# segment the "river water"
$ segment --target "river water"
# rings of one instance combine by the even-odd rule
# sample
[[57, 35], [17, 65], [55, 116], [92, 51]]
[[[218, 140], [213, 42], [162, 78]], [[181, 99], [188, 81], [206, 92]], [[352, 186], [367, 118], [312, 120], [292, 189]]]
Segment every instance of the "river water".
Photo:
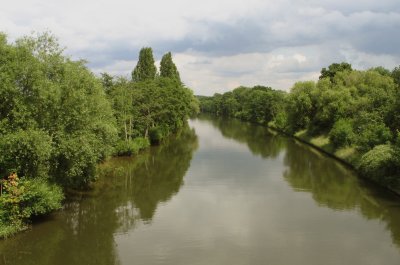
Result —
[[66, 203], [64, 209], [34, 223], [31, 229], [7, 240], [0, 241], [0, 264], [70, 265], [135, 264], [178, 264], [231, 265], [239, 264], [312, 265], [348, 264], [355, 265], [400, 265], [400, 198], [357, 178], [354, 173], [333, 159], [319, 153], [305, 145], [270, 132], [266, 128], [236, 121], [202, 116], [189, 122], [190, 128], [183, 130], [160, 146], [152, 148], [133, 158], [114, 158], [102, 165], [99, 171], [101, 176], [92, 192], [75, 196]]

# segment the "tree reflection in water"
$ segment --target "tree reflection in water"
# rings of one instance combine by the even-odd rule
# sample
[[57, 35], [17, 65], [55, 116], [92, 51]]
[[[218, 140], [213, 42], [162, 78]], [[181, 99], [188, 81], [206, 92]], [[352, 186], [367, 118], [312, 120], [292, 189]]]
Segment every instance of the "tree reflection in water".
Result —
[[[38, 223], [32, 230], [0, 243], [0, 264], [4, 261], [8, 264], [94, 264], [99, 265], [120, 264], [116, 254], [114, 238], [114, 233], [125, 233], [133, 228], [140, 222], [151, 222], [159, 203], [168, 201], [178, 192], [183, 183], [183, 178], [190, 165], [193, 153], [198, 147], [197, 137], [193, 129], [186, 127], [177, 134], [158, 147], [154, 147], [133, 158], [113, 158], [99, 166], [99, 179], [92, 192], [74, 196], [65, 205], [64, 210], [49, 217], [43, 222]], [[48, 240], [38, 240], [44, 237]], [[32, 243], [37, 238], [37, 243]]]
[[359, 178], [345, 166], [303, 144], [291, 140], [286, 146], [287, 150], [285, 157], [285, 164], [287, 168], [284, 174], [284, 178], [294, 190], [299, 191], [310, 192], [313, 198], [318, 205], [330, 208], [336, 210], [350, 210], [357, 209], [366, 219], [378, 219], [386, 223], [386, 227], [391, 233], [393, 241], [396, 245], [400, 246], [400, 213], [399, 209], [400, 205], [398, 196], [393, 195], [391, 192], [380, 188], [373, 184]]
[[211, 117], [207, 115], [202, 115], [199, 119], [204, 120], [208, 120], [215, 128], [219, 129], [224, 137], [246, 144], [251, 152], [255, 155], [259, 155], [264, 158], [274, 158], [284, 151], [284, 163], [286, 167], [283, 177], [294, 190], [300, 192], [307, 192], [311, 193], [314, 200], [319, 206], [341, 211], [350, 210], [358, 210], [366, 219], [378, 219], [386, 223], [386, 227], [391, 233], [393, 241], [396, 245], [400, 246], [400, 208], [399, 198], [388, 191], [380, 188], [373, 184], [358, 178], [352, 171], [342, 164], [306, 145], [289, 138], [278, 135], [265, 127], [254, 125], [237, 120]]

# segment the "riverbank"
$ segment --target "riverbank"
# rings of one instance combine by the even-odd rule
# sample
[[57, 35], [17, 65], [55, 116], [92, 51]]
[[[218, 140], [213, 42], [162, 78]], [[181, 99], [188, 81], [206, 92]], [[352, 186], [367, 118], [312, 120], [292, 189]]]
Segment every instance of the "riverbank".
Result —
[[[0, 178], [10, 183], [7, 179], [13, 172], [27, 182], [33, 180], [42, 181], [39, 186], [21, 185], [12, 188], [7, 186], [4, 193], [0, 198], [0, 237], [8, 236], [25, 228], [32, 218], [50, 213], [62, 206], [62, 195], [68, 190], [88, 190], [97, 177], [97, 165], [112, 155], [134, 155], [151, 144], [157, 144], [170, 134], [179, 130], [185, 123], [189, 116], [198, 112], [198, 104], [191, 90], [182, 84], [170, 52], [163, 55], [159, 69], [155, 64], [151, 47], [140, 49], [137, 65], [133, 69], [131, 78], [114, 76], [103, 72], [100, 77], [91, 72], [83, 60], [75, 61], [64, 55], [55, 37], [49, 33], [45, 33], [30, 37], [23, 37], [11, 43], [7, 42], [6, 36], [0, 33], [0, 48], [6, 59], [0, 62], [0, 69], [7, 69], [1, 77], [8, 82], [0, 82], [0, 101], [5, 108], [0, 113]], [[33, 74], [26, 76], [26, 68]]]
[[[92, 194], [99, 187], [96, 187], [100, 179], [104, 185], [105, 172], [109, 174], [111, 173], [104, 169], [103, 165], [117, 158], [128, 158], [133, 159], [149, 151], [152, 147], [168, 145], [171, 139], [179, 138], [183, 134], [187, 133], [189, 127], [186, 122], [178, 131], [167, 134], [159, 135], [157, 139], [151, 139], [140, 137], [133, 139], [129, 142], [119, 141], [114, 148], [113, 155], [97, 165], [97, 175], [94, 181], [84, 190], [79, 190], [66, 187], [62, 191], [61, 187], [54, 185], [46, 185], [45, 181], [29, 180], [23, 178], [19, 181], [17, 186], [10, 190], [8, 194], [3, 193], [0, 199], [0, 217], [4, 215], [8, 215], [7, 212], [17, 211], [12, 223], [6, 223], [0, 218], [0, 239], [6, 239], [29, 229], [31, 225], [32, 218], [49, 215], [59, 210], [64, 208], [66, 199]], [[22, 208], [20, 204], [24, 205]]]
[[400, 101], [399, 84], [394, 74], [397, 70], [393, 71], [393, 76], [388, 70], [386, 75], [377, 68], [364, 71], [352, 70], [338, 72], [331, 78], [325, 78], [322, 71], [318, 81], [305, 81], [295, 83], [289, 93], [263, 86], [245, 87], [241, 86], [223, 94], [217, 93], [210, 97], [204, 96], [198, 96], [202, 112], [217, 116], [235, 118], [245, 121], [276, 128], [291, 136], [313, 145], [356, 168], [360, 175], [398, 193], [400, 189], [400, 117], [399, 112]]
[[271, 123], [266, 126], [272, 130], [292, 138], [303, 143], [308, 145], [313, 148], [323, 153], [344, 164], [354, 170], [360, 178], [366, 179], [394, 193], [400, 197], [400, 189], [393, 188], [388, 185], [384, 185], [377, 181], [366, 176], [363, 176], [359, 170], [360, 162], [362, 155], [355, 146], [349, 147], [335, 148], [329, 139], [329, 135], [323, 135], [313, 136], [309, 134], [307, 130], [302, 130], [297, 132], [293, 134], [289, 134], [281, 130], [273, 125], [273, 123]]

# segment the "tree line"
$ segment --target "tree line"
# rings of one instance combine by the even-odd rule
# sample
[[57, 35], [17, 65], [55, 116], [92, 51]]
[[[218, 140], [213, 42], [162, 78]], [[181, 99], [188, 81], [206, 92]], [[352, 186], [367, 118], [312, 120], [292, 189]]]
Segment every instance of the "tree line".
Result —
[[351, 164], [364, 176], [394, 190], [400, 190], [400, 66], [390, 70], [380, 67], [373, 68], [365, 71], [354, 70], [350, 64], [344, 62], [331, 64], [328, 68], [323, 68], [318, 81], [296, 82], [289, 93], [263, 86], [247, 87], [239, 87], [233, 90], [222, 94], [216, 93], [211, 97], [199, 96], [201, 111], [211, 113], [218, 116], [232, 117], [255, 123], [269, 126], [290, 135], [300, 138], [317, 146]]
[[[87, 189], [95, 179], [97, 164], [112, 155], [131, 155], [148, 146], [159, 142], [185, 125], [187, 118], [198, 111], [198, 102], [191, 90], [182, 83], [178, 71], [170, 53], [163, 55], [159, 73], [155, 64], [152, 49], [147, 47], [140, 51], [138, 63], [132, 72], [132, 78], [114, 77], [104, 72], [99, 78], [87, 68], [83, 60], [73, 60], [63, 54], [63, 50], [54, 36], [49, 33], [44, 33], [34, 37], [23, 37], [12, 43], [8, 43], [6, 35], [0, 33], [0, 176], [2, 180], [2, 193], [0, 197], [0, 238], [23, 228], [32, 216], [40, 215], [61, 207], [65, 189]], [[10, 182], [12, 176], [17, 176], [17, 181]]]

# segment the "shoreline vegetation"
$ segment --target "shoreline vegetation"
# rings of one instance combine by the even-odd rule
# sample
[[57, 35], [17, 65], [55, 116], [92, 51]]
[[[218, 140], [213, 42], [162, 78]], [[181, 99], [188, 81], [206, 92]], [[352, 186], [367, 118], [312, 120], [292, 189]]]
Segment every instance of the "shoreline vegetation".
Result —
[[50, 213], [62, 208], [62, 203], [69, 190], [82, 191], [90, 189], [93, 183], [98, 177], [98, 165], [112, 156], [124, 156], [137, 155], [139, 151], [160, 143], [166, 138], [186, 126], [188, 117], [196, 114], [199, 110], [198, 102], [192, 91], [181, 82], [179, 73], [172, 59], [171, 53], [167, 53], [162, 57], [159, 69], [156, 67], [152, 49], [148, 47], [140, 49], [139, 58], [130, 78], [102, 73], [100, 77], [90, 71], [83, 60], [75, 61], [65, 55], [57, 40], [52, 34], [47, 32], [34, 36], [23, 37], [10, 44], [5, 34], [0, 34], [0, 174], [2, 189], [0, 200], [0, 238], [5, 238], [26, 229], [33, 218]]
[[62, 203], [68, 191], [82, 191], [90, 189], [98, 177], [98, 165], [112, 156], [132, 156], [149, 147], [160, 143], [170, 135], [187, 125], [187, 119], [200, 111], [219, 116], [232, 117], [269, 127], [306, 142], [352, 165], [360, 174], [400, 194], [400, 66], [390, 71], [380, 66], [366, 71], [353, 70], [349, 63], [331, 64], [328, 69], [322, 69], [319, 82], [297, 82], [289, 93], [262, 86], [236, 88], [232, 91], [210, 97], [194, 96], [192, 90], [183, 84], [170, 51], [162, 57], [158, 70], [150, 47], [145, 47], [140, 50], [138, 62], [132, 71], [131, 77], [113, 76], [107, 73], [97, 76], [89, 70], [83, 60], [73, 60], [63, 54], [63, 50], [54, 36], [47, 32], [34, 36], [23, 37], [10, 44], [5, 34], [0, 34], [0, 172], [1, 185], [0, 208], [0, 238], [5, 238], [28, 228], [32, 219], [52, 212], [62, 208]]
[[309, 145], [341, 161], [355, 169], [360, 176], [368, 179], [400, 195], [400, 66], [395, 68], [391, 71], [382, 67], [377, 67], [364, 71], [353, 70], [350, 64], [344, 62], [331, 64], [327, 69], [323, 67], [318, 82], [310, 81], [296, 82], [289, 93], [263, 86], [247, 87], [242, 86], [222, 94], [217, 93], [210, 97], [204, 96], [198, 96], [201, 112], [223, 117], [232, 117], [245, 121], [266, 126]]

